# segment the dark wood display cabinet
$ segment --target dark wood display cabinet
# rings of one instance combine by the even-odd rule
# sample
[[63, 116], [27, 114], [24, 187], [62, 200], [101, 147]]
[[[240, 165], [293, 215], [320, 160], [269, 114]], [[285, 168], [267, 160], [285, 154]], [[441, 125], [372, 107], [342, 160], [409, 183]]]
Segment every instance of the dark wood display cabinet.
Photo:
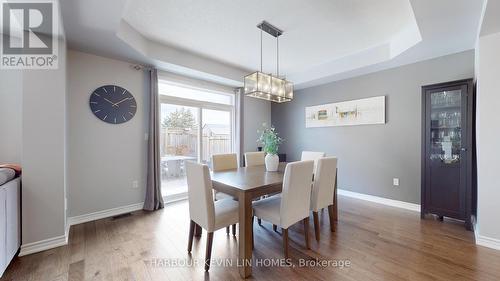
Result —
[[426, 86], [422, 86], [422, 144], [421, 217], [425, 218], [425, 214], [433, 214], [438, 216], [441, 220], [446, 217], [462, 220], [468, 230], [472, 230], [473, 200], [473, 153], [474, 100], [475, 102], [473, 79], [462, 80]]

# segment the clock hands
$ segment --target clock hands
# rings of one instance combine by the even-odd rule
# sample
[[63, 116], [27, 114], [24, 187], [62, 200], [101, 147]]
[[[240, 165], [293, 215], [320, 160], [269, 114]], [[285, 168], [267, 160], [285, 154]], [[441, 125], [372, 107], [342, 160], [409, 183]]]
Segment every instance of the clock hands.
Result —
[[118, 102], [113, 104], [115, 106], [116, 106], [121, 103], [127, 100], [132, 99], [130, 98], [126, 98]]
[[114, 103], [108, 99], [104, 97], [103, 98], [103, 99], [110, 103], [114, 106]]
[[118, 108], [118, 104], [119, 104], [127, 100], [131, 99], [133, 98], [126, 98], [116, 103], [115, 103], [104, 97], [103, 98], [103, 99], [111, 104], [113, 105], [111, 106], [117, 106]]

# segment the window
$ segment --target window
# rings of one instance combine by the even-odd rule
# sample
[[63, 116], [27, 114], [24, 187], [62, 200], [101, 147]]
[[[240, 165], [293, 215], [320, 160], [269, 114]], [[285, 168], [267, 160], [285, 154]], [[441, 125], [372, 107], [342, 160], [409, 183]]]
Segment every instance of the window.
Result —
[[234, 151], [234, 94], [219, 92], [175, 84], [160, 80], [159, 84], [160, 106], [160, 144], [162, 191], [167, 201], [185, 197], [187, 193], [187, 186], [185, 166], [186, 161], [195, 161], [211, 165], [211, 155], [221, 153], [230, 153]]

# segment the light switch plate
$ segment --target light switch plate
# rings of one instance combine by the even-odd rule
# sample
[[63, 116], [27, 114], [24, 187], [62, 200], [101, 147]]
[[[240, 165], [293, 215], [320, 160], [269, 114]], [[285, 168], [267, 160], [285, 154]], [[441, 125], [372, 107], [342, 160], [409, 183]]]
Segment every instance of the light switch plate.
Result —
[[138, 189], [139, 188], [138, 183], [137, 179], [136, 181], [135, 179], [132, 183], [132, 188], [134, 189]]
[[399, 186], [399, 178], [393, 178], [393, 185], [395, 186]]

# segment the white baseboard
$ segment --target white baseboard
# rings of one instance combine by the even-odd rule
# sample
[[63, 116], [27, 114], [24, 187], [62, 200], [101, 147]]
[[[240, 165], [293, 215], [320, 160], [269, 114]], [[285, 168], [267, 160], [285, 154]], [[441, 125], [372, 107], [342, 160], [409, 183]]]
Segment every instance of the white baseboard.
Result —
[[72, 217], [68, 217], [64, 235], [54, 237], [39, 241], [21, 245], [21, 249], [19, 255], [22, 256], [62, 246], [67, 245], [68, 242], [70, 226], [78, 224], [92, 221], [105, 218], [122, 214], [139, 210], [143, 209], [143, 203], [138, 203], [106, 210], [91, 213]]
[[68, 218], [68, 223], [70, 226], [83, 223], [97, 220], [127, 213], [140, 210], [143, 208], [144, 203], [139, 203], [123, 206], [105, 210], [95, 212], [77, 216], [71, 217]]
[[476, 230], [475, 235], [476, 244], [482, 246], [497, 250], [500, 250], [500, 240], [480, 235]]
[[370, 195], [355, 192], [339, 189], [338, 190], [338, 194], [341, 195], [349, 197], [363, 200], [381, 204], [389, 206], [396, 207], [417, 212], [420, 212], [421, 208], [422, 207], [418, 204], [417, 204], [401, 201]]
[[43, 240], [25, 244], [21, 245], [21, 249], [19, 255], [20, 256], [28, 255], [34, 253], [62, 246], [67, 245], [68, 241], [68, 235], [66, 234], [64, 235], [58, 236]]

